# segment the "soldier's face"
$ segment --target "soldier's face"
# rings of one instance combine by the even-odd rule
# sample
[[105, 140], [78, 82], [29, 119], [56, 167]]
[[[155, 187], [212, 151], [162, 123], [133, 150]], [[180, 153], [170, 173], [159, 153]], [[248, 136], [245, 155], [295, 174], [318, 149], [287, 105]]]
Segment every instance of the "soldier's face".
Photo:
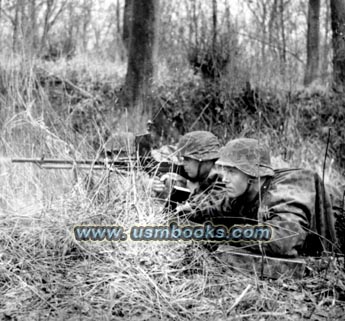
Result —
[[225, 166], [227, 167], [222, 167], [220, 171], [223, 178], [223, 182], [225, 183], [228, 195], [232, 198], [235, 198], [240, 196], [246, 192], [249, 182], [249, 176], [245, 174], [239, 170], [233, 167], [229, 167]]
[[185, 170], [190, 178], [196, 178], [198, 174], [199, 166], [199, 162], [196, 160], [191, 158], [185, 157], [183, 159], [183, 165]]
[[201, 180], [209, 175], [210, 172], [214, 166], [215, 161], [210, 160], [206, 161], [202, 161], [200, 162], [194, 159], [189, 158], [184, 156], [183, 161], [183, 165], [185, 170], [190, 178], [196, 178]]

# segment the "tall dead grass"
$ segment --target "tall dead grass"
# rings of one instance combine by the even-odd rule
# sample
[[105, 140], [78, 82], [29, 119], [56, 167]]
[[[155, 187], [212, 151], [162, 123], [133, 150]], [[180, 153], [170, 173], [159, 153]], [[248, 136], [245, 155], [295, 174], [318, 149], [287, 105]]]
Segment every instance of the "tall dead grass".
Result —
[[[172, 218], [161, 212], [161, 204], [152, 200], [146, 175], [136, 171], [130, 171], [126, 174], [114, 173], [109, 176], [105, 173], [94, 174], [100, 183], [91, 193], [87, 188], [88, 173], [58, 170], [43, 170], [32, 164], [17, 165], [10, 163], [10, 157], [39, 157], [43, 155], [67, 159], [83, 157], [91, 152], [88, 144], [73, 145], [71, 135], [67, 127], [51, 128], [46, 125], [45, 115], [48, 99], [43, 89], [36, 86], [33, 65], [14, 69], [8, 74], [1, 73], [7, 92], [1, 95], [0, 224], [0, 319], [9, 320], [213, 320], [300, 320], [304, 317], [325, 313], [334, 320], [342, 318], [340, 292], [345, 289], [341, 282], [341, 273], [324, 275], [321, 281], [316, 271], [311, 271], [309, 278], [296, 282], [284, 279], [275, 281], [261, 280], [255, 275], [243, 274], [226, 266], [198, 244], [163, 242], [77, 242], [73, 236], [73, 226], [83, 224], [122, 225], [127, 229], [136, 224], [164, 224]], [[58, 114], [52, 112], [53, 118]]]

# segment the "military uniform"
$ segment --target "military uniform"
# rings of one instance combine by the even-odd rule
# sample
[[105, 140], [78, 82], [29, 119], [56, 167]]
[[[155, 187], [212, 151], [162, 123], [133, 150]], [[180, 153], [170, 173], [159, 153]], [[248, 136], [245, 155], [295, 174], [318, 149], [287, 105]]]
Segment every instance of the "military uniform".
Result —
[[[196, 209], [191, 220], [196, 220], [200, 223], [209, 220], [217, 224], [222, 224], [228, 227], [237, 224], [243, 225], [248, 224], [255, 225], [259, 223], [259, 210], [262, 217], [261, 223], [273, 227], [273, 239], [264, 245], [267, 254], [290, 257], [295, 257], [302, 254], [309, 255], [317, 255], [324, 249], [332, 250], [331, 244], [335, 244], [336, 240], [334, 228], [335, 224], [331, 201], [328, 194], [324, 190], [321, 180], [317, 174], [308, 170], [298, 169], [276, 170], [273, 176], [266, 180], [261, 189], [261, 205], [259, 201], [259, 195], [249, 203], [244, 195], [235, 199], [224, 198], [218, 202], [211, 199], [212, 203], [204, 203], [201, 207]], [[248, 246], [248, 242], [241, 242], [232, 244], [239, 246]], [[258, 245], [250, 247], [255, 251], [259, 250]]]
[[[187, 203], [201, 203], [207, 200], [208, 196], [217, 188], [218, 190], [221, 179], [216, 173], [210, 172], [201, 172], [201, 164], [205, 161], [215, 161], [218, 159], [219, 155], [220, 144], [216, 136], [210, 132], [204, 131], [193, 131], [182, 136], [177, 147], [177, 151], [180, 158], [184, 157], [199, 161], [197, 176], [194, 178], [188, 177], [187, 173], [184, 173], [184, 177], [190, 182], [185, 185], [190, 189], [191, 193]], [[176, 214], [182, 216], [184, 212], [181, 212]], [[173, 209], [176, 207], [174, 206], [169, 209]], [[194, 207], [197, 205], [191, 205]]]
[[181, 158], [182, 157], [186, 157], [194, 159], [200, 162], [210, 160], [216, 160], [219, 158], [219, 154], [220, 144], [216, 136], [210, 132], [206, 131], [193, 131], [182, 136], [178, 143], [177, 150]]
[[269, 151], [258, 144], [258, 141], [244, 138], [232, 141], [220, 151], [220, 159], [215, 163], [224, 166], [235, 167], [249, 176], [256, 178], [260, 177], [263, 183], [259, 192], [253, 200], [248, 201], [246, 193], [234, 199], [224, 196], [220, 199], [215, 198], [197, 207], [189, 219], [200, 222], [210, 220], [217, 224], [223, 224], [229, 227], [235, 224], [258, 224], [259, 222], [272, 227], [273, 233], [271, 241], [260, 244], [244, 242], [230, 243], [232, 245], [244, 246], [255, 252], [264, 250], [266, 254], [288, 257], [295, 257], [299, 255], [318, 255], [324, 250], [338, 250], [337, 237], [335, 230], [335, 218], [330, 195], [326, 192], [319, 175], [309, 170], [299, 169], [289, 169], [273, 170], [270, 164]]

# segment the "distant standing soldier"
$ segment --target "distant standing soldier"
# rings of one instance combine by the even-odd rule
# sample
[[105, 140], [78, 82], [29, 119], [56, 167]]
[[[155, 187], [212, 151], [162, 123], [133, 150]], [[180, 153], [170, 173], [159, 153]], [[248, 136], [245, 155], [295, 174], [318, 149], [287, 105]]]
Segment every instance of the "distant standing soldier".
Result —
[[220, 156], [216, 163], [222, 175], [226, 190], [226, 195], [220, 202], [211, 200], [191, 213], [191, 219], [202, 223], [208, 220], [215, 221], [229, 227], [235, 224], [250, 224], [255, 225], [260, 222], [273, 228], [273, 236], [270, 242], [260, 244], [244, 242], [231, 243], [231, 245], [245, 246], [255, 252], [264, 249], [265, 253], [278, 256], [293, 257], [300, 255], [317, 255], [326, 250], [338, 250], [337, 240], [341, 235], [336, 235], [335, 224], [335, 212], [329, 195], [326, 191], [319, 175], [309, 170], [301, 169], [288, 169], [272, 170], [269, 148], [261, 144], [258, 140], [245, 138], [231, 140], [220, 151]]

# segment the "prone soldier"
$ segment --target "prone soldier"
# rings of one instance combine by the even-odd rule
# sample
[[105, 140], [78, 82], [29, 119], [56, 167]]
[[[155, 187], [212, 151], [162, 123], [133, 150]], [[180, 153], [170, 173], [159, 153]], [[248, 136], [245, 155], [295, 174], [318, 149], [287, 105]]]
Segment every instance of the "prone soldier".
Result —
[[320, 255], [324, 250], [342, 252], [344, 247], [338, 240], [342, 238], [341, 231], [336, 230], [336, 218], [343, 218], [343, 212], [339, 214], [333, 205], [330, 196], [318, 174], [306, 169], [285, 169], [273, 170], [270, 158], [270, 152], [267, 146], [260, 144], [258, 140], [245, 138], [230, 140], [220, 151], [220, 156], [216, 163], [223, 178], [223, 182], [226, 187], [226, 195], [219, 200], [210, 199], [196, 206], [190, 214], [189, 219], [199, 223], [210, 221], [230, 227], [236, 224], [243, 225], [247, 224], [254, 225], [261, 223], [272, 227], [273, 233], [270, 242], [260, 243], [236, 242], [231, 245], [243, 246], [254, 252], [264, 251], [268, 255], [287, 257], [296, 257], [300, 255]]
[[214, 172], [214, 165], [219, 156], [220, 143], [215, 135], [210, 132], [204, 131], [194, 131], [184, 135], [180, 139], [177, 147], [177, 151], [184, 171], [183, 177], [179, 176], [174, 173], [168, 173], [159, 178], [154, 178], [152, 190], [157, 193], [169, 193], [169, 185], [174, 184], [187, 188], [190, 192], [187, 203], [182, 205], [177, 203], [186, 200], [173, 197], [173, 191], [169, 194], [170, 202], [168, 204], [170, 210], [174, 210], [178, 213], [188, 212], [194, 207], [192, 203], [197, 202], [204, 201], [214, 194], [219, 195], [213, 191], [221, 189], [221, 178], [218, 174]]

